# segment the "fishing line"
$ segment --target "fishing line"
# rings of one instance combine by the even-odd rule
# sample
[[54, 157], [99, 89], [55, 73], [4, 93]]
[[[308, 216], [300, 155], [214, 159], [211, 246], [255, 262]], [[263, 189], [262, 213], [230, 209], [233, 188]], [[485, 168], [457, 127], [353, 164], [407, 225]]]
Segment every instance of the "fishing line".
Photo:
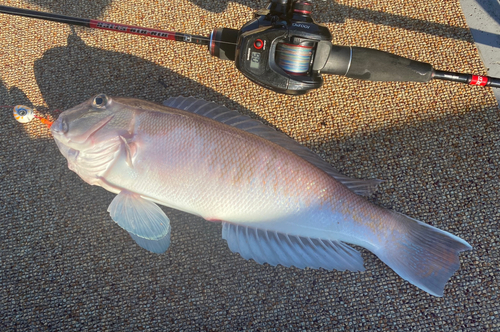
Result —
[[297, 45], [285, 43], [278, 43], [276, 50], [277, 64], [284, 70], [289, 73], [296, 74], [302, 74], [307, 73], [310, 67], [312, 55], [313, 46], [301, 45]]

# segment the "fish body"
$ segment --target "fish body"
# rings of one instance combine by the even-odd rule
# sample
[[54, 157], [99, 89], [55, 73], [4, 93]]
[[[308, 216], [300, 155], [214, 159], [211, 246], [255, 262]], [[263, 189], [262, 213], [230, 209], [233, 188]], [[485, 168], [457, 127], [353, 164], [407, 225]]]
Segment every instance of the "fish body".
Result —
[[89, 184], [101, 186], [117, 195], [108, 209], [113, 220], [126, 230], [139, 245], [153, 252], [164, 253], [170, 244], [170, 227], [168, 218], [155, 203], [178, 209], [223, 224], [223, 236], [232, 251], [240, 253], [244, 258], [275, 265], [359, 271], [364, 270], [361, 254], [343, 242], [362, 246], [375, 254], [405, 279], [433, 295], [442, 296], [445, 283], [459, 267], [458, 252], [472, 248], [465, 241], [453, 235], [392, 211], [377, 206], [356, 193], [365, 193], [377, 182], [348, 179], [311, 152], [289, 138], [258, 122], [221, 106], [192, 98], [179, 97], [167, 101], [165, 106], [128, 98], [115, 98], [99, 95], [86, 102], [62, 113], [51, 129], [59, 149], [68, 161], [68, 166]]

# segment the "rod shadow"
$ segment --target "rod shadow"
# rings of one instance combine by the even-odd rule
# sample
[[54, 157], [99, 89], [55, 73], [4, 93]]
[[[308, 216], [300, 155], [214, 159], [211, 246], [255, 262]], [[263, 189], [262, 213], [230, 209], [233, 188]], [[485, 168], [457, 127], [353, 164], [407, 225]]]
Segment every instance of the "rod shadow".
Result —
[[0, 80], [0, 106], [9, 106], [22, 105], [27, 106], [31, 108], [34, 106], [23, 91], [15, 86], [8, 89], [2, 80]]
[[114, 0], [93, 0], [90, 6], [86, 3], [79, 0], [26, 0], [29, 2], [46, 9], [53, 13], [58, 14], [82, 18], [98, 19], [102, 14], [105, 10]]

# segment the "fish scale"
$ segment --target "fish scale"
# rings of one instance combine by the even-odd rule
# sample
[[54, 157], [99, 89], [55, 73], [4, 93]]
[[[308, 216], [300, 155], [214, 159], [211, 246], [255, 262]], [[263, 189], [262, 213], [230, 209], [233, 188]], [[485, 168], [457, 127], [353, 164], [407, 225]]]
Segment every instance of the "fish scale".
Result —
[[170, 245], [170, 221], [156, 203], [197, 215], [209, 220], [222, 222], [222, 235], [231, 250], [262, 264], [358, 271], [364, 270], [363, 260], [359, 252], [344, 243], [359, 245], [371, 251], [403, 278], [431, 294], [442, 297], [446, 282], [459, 267], [458, 252], [471, 249], [470, 245], [460, 238], [411, 218], [377, 206], [356, 193], [369, 193], [376, 181], [351, 179], [339, 173], [313, 153], [292, 140], [257, 121], [216, 104], [192, 98], [177, 97], [166, 102], [165, 106], [130, 98], [115, 98], [99, 95], [86, 102], [62, 113], [50, 128], [60, 150], [68, 160], [69, 167], [88, 183], [100, 186], [116, 194], [108, 209], [113, 220], [128, 232], [141, 247], [156, 253], [164, 253]]
[[[206, 134], [198, 135], [199, 127], [189, 131], [190, 125], [181, 121], [171, 121], [165, 116], [165, 121], [160, 125], [168, 132], [169, 128], [182, 126], [186, 129], [184, 135], [170, 135], [159, 132], [157, 137], [149, 139], [155, 140], [154, 149], [171, 152], [167, 155], [159, 154], [148, 158], [147, 165], [155, 165], [159, 167], [152, 170], [149, 166], [142, 173], [145, 179], [140, 179], [135, 183], [144, 184], [152, 178], [156, 180], [163, 176], [163, 183], [171, 188], [170, 182], [166, 177], [173, 181], [175, 177], [179, 185], [175, 186], [177, 195], [182, 199], [191, 201], [197, 211], [209, 211], [202, 216], [213, 215], [216, 210], [214, 218], [221, 219], [220, 213], [224, 213], [228, 206], [216, 204], [210, 196], [220, 197], [236, 209], [235, 213], [247, 215], [253, 211], [261, 209], [271, 211], [280, 205], [275, 190], [280, 184], [277, 180], [280, 176], [265, 158], [264, 153], [260, 152], [261, 158], [239, 158], [224, 145], [219, 143], [234, 136], [232, 130], [226, 133], [219, 130], [201, 130]], [[263, 151], [267, 142], [259, 142], [259, 137], [250, 137], [251, 143], [247, 140], [233, 141], [234, 150], [247, 150], [249, 155], [259, 155], [257, 151]], [[162, 188], [157, 191], [149, 191], [153, 198], [160, 200], [169, 188]], [[180, 169], [163, 169], [167, 158], [175, 161], [175, 165], [180, 165]], [[200, 189], [195, 191], [191, 186], [183, 184], [185, 179]], [[253, 192], [251, 196], [247, 194], [251, 188], [260, 188], [260, 192]], [[213, 170], [213, 164], [220, 165], [226, 165], [226, 167], [220, 167], [218, 172]], [[149, 149], [144, 149], [142, 153], [147, 156], [153, 155]], [[141, 120], [141, 126], [145, 129], [149, 126]], [[140, 192], [142, 188], [133, 187], [133, 191]], [[300, 191], [306, 190], [297, 186], [292, 186]], [[185, 120], [189, 123], [190, 118], [183, 118], [175, 120]], [[277, 191], [285, 190], [287, 186], [282, 186]], [[268, 202], [270, 198], [275, 198], [273, 203]], [[260, 183], [257, 187], [252, 182]], [[172, 175], [161, 175], [166, 173], [172, 173]], [[295, 194], [288, 196], [295, 197], [299, 196]], [[268, 185], [263, 185], [266, 180]], [[194, 180], [192, 174], [196, 174]]]

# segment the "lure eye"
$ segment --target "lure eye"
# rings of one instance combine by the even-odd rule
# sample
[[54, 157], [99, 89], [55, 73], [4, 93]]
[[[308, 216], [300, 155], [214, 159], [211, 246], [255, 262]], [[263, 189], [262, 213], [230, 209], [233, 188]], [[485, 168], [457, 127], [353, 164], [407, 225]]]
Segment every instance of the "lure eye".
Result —
[[32, 109], [22, 105], [16, 105], [13, 111], [13, 114], [16, 120], [21, 123], [27, 123], [34, 119], [35, 117], [34, 113]]
[[104, 94], [100, 94], [95, 97], [93, 101], [93, 105], [95, 108], [99, 108], [101, 109], [105, 108], [108, 102], [108, 97]]

